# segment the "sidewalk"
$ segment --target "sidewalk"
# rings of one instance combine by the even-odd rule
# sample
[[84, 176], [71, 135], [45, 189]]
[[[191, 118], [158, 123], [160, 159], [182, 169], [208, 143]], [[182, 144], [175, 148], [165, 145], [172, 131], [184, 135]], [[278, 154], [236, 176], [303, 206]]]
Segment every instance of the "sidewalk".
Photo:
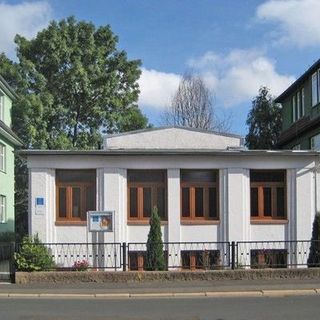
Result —
[[222, 296], [259, 296], [282, 295], [291, 295], [320, 294], [320, 280], [287, 280], [252, 280], [196, 281], [161, 282], [125, 283], [87, 283], [72, 285], [50, 284], [37, 284], [21, 285], [0, 283], [0, 297], [43, 297], [52, 298], [56, 297], [89, 298], [119, 298], [142, 297], [157, 297], [202, 296], [213, 296], [217, 297]]

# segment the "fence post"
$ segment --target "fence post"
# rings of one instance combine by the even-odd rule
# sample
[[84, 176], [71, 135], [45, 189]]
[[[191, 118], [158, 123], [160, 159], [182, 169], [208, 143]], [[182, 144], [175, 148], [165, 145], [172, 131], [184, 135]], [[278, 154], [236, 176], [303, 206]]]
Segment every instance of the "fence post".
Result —
[[232, 241], [231, 244], [231, 266], [232, 270], [234, 270], [236, 265], [235, 258], [236, 258], [235, 255], [235, 241]]
[[10, 280], [13, 284], [15, 281], [15, 260], [16, 244], [17, 243], [14, 242], [10, 243], [10, 257], [9, 266]]
[[126, 259], [127, 255], [125, 254], [127, 254], [126, 249], [127, 247], [125, 242], [123, 242], [122, 245], [122, 256], [123, 260], [122, 258], [123, 264], [123, 271], [126, 271], [126, 263], [127, 265]]

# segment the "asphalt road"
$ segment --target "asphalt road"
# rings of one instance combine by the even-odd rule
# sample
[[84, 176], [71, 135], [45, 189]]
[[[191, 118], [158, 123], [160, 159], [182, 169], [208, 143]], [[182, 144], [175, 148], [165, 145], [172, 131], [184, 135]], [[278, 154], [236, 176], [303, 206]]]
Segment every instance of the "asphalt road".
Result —
[[47, 299], [43, 298], [33, 299], [19, 298], [21, 299], [9, 298], [4, 298], [0, 299], [0, 319], [3, 320], [73, 320], [89, 320], [93, 319], [106, 320], [143, 320], [147, 319], [158, 320], [201, 320], [262, 320], [279, 319], [284, 320], [288, 319], [293, 320], [298, 320], [319, 319], [319, 296], [291, 296], [289, 297], [225, 298], [216, 298], [200, 297], [188, 298], [126, 299], [117, 300], [81, 299]]

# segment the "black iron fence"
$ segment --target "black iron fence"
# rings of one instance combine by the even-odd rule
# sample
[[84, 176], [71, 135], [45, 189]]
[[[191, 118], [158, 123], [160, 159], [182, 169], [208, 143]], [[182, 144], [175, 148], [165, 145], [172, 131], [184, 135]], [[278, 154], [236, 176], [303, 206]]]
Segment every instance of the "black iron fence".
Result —
[[[189, 269], [194, 270], [198, 269], [209, 270], [227, 268], [231, 266], [230, 253], [230, 242], [165, 242], [163, 245], [164, 256], [166, 263], [166, 270], [183, 269]], [[126, 257], [127, 265], [124, 265], [124, 269], [133, 270], [146, 270], [146, 261], [147, 243], [128, 243], [126, 247], [127, 251]]]
[[0, 243], [0, 280], [8, 280], [12, 279], [15, 270], [14, 265], [14, 261], [15, 243]]
[[237, 242], [236, 245], [236, 252], [235, 256], [236, 260], [235, 264], [237, 268], [245, 267], [256, 268], [277, 268], [298, 267], [302, 266], [309, 267], [320, 267], [320, 243], [319, 239], [314, 241], [259, 241]]
[[[163, 249], [166, 266], [165, 270], [212, 270], [246, 268], [278, 268], [301, 267], [320, 267], [320, 241], [243, 241], [239, 242], [163, 242]], [[45, 248], [53, 263], [50, 269], [59, 270], [83, 270], [90, 269], [99, 270], [132, 271], [136, 270], [141, 271], [146, 269], [146, 261], [147, 243], [58, 243], [32, 244], [32, 246], [41, 246]], [[21, 244], [0, 244], [0, 275], [2, 266], [6, 266], [4, 272], [12, 273], [14, 252], [21, 253], [22, 249]], [[39, 257], [36, 250], [29, 250], [27, 258], [32, 262], [36, 262]]]
[[26, 255], [26, 259], [28, 259], [28, 263], [32, 263], [36, 264], [37, 260], [39, 260], [39, 252], [36, 248], [44, 247], [51, 258], [53, 263], [47, 268], [58, 270], [72, 270], [79, 271], [89, 269], [109, 269], [117, 271], [117, 270], [122, 269], [122, 257], [121, 252], [122, 248], [120, 243], [43, 243], [34, 243], [28, 246], [35, 248], [34, 251], [30, 250], [25, 253], [23, 251], [23, 247], [19, 244], [16, 245], [16, 252], [22, 254]]

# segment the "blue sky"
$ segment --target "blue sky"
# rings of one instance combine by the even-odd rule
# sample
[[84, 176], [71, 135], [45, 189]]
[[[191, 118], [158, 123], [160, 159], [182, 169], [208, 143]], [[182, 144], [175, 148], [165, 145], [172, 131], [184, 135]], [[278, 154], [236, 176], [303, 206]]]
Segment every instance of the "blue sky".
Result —
[[142, 60], [142, 75], [140, 81], [141, 92], [139, 105], [153, 124], [159, 125], [161, 113], [168, 104], [178, 85], [181, 74], [187, 71], [192, 70], [202, 75], [208, 86], [215, 92], [215, 106], [219, 113], [233, 113], [231, 131], [242, 134], [246, 133], [245, 121], [253, 98], [257, 93], [260, 86], [267, 85], [274, 95], [278, 95], [316, 60], [319, 58], [320, 36], [320, 0], [212, 0], [157, 0], [87, 0], [15, 1], [0, 1], [0, 12], [4, 13], [0, 23], [0, 51], [5, 51], [10, 57], [14, 57], [13, 37], [17, 32], [31, 38], [52, 19], [59, 19], [72, 15], [79, 19], [91, 21], [98, 26], [110, 24], [113, 30], [119, 37], [119, 48], [127, 50], [129, 58], [138, 58]]

